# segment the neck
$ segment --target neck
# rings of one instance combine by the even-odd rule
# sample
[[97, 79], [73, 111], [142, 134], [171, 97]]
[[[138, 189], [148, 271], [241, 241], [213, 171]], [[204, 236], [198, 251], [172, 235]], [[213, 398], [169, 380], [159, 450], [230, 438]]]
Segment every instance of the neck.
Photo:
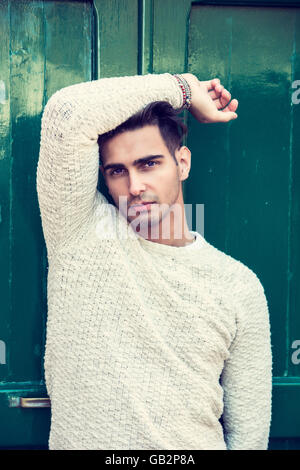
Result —
[[162, 244], [178, 247], [182, 247], [194, 242], [194, 237], [189, 230], [187, 223], [182, 194], [181, 190], [177, 201], [163, 217], [159, 222], [154, 234], [150, 233], [147, 240]]

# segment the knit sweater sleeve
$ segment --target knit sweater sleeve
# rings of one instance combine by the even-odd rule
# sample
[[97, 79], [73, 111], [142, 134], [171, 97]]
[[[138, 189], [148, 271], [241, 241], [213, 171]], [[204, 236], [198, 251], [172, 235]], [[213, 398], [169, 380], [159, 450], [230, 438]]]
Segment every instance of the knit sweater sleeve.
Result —
[[105, 78], [93, 81], [81, 83], [64, 88], [56, 92], [47, 103], [42, 118], [40, 152], [37, 170], [37, 190], [43, 229], [49, 258], [54, 254], [58, 244], [77, 232], [90, 218], [95, 207], [96, 200], [106, 202], [104, 198], [97, 190], [99, 167], [98, 136], [116, 127], [152, 101], [167, 101], [175, 108], [182, 107], [182, 94], [176, 80], [170, 73], [139, 76]]
[[272, 373], [272, 363], [271, 340], [268, 306], [263, 287], [256, 276], [254, 280], [246, 289], [247, 293], [244, 297], [240, 311], [236, 335], [230, 349], [230, 355], [225, 364], [221, 377], [221, 383], [224, 393], [224, 408], [222, 416], [225, 442], [228, 450], [267, 450], [268, 444], [271, 419]]

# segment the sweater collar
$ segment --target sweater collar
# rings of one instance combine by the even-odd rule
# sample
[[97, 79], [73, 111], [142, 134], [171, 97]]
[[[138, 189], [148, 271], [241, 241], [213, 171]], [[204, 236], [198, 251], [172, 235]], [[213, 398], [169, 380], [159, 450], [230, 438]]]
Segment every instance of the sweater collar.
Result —
[[[170, 245], [167, 245], [156, 242], [151, 241], [146, 239], [133, 230], [128, 221], [116, 211], [116, 215], [118, 213], [119, 219], [120, 224], [119, 225], [120, 233], [124, 232], [126, 238], [138, 243], [144, 249], [151, 254], [155, 254], [155, 253], [160, 255], [179, 259], [179, 258], [192, 260], [200, 254], [202, 258], [211, 246], [205, 239], [204, 237], [197, 232], [190, 231], [191, 233], [197, 235], [197, 240], [193, 243], [197, 244], [194, 247], [190, 244], [182, 247], [178, 247]], [[123, 238], [122, 234], [121, 236], [122, 240]]]
[[190, 231], [193, 234], [197, 235], [197, 240], [193, 241], [196, 245], [192, 247], [191, 244], [182, 247], [178, 247], [170, 245], [166, 245], [148, 240], [140, 236], [136, 233], [135, 235], [141, 246], [143, 248], [149, 252], [156, 253], [163, 255], [174, 257], [192, 258], [196, 257], [198, 253], [204, 253], [205, 249], [209, 248], [209, 244], [199, 233]]

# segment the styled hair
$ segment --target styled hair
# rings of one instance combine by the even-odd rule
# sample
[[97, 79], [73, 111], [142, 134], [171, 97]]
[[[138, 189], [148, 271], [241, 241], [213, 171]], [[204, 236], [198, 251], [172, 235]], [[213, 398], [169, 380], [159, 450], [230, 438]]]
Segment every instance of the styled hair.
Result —
[[113, 130], [99, 136], [98, 140], [100, 159], [100, 165], [101, 163], [101, 157], [105, 143], [110, 139], [123, 132], [135, 130], [143, 127], [147, 125], [156, 125], [159, 127], [160, 133], [170, 153], [178, 166], [174, 151], [182, 146], [183, 139], [187, 132], [187, 126], [182, 121], [179, 116], [180, 110], [176, 110], [167, 101], [156, 101], [150, 103], [144, 108], [132, 116]]

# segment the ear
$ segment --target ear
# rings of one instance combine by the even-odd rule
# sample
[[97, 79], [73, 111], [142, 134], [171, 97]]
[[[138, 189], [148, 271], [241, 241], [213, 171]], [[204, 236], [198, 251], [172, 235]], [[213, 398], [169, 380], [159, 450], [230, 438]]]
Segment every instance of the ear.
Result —
[[176, 157], [178, 162], [179, 168], [180, 180], [183, 181], [187, 179], [188, 178], [191, 165], [191, 153], [187, 146], [181, 146], [176, 152]]

